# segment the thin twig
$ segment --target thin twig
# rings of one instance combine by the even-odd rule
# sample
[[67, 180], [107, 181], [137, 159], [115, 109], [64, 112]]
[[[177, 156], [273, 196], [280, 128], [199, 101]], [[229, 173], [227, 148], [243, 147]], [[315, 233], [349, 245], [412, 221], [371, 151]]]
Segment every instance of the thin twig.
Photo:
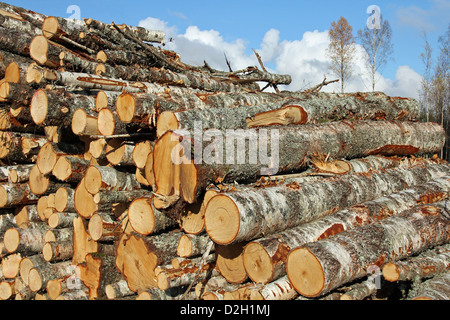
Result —
[[197, 280], [205, 264], [206, 260], [210, 253], [214, 245], [214, 241], [210, 241], [207, 246], [207, 248], [202, 258], [201, 262], [199, 266], [196, 274], [193, 281], [191, 283], [186, 291], [180, 299], [180, 300], [184, 300], [187, 295], [192, 288], [194, 284]]
[[[252, 48], [252, 49], [256, 56], [258, 60], [260, 65], [264, 72], [268, 72], [265, 67], [261, 57], [256, 51], [256, 50]], [[272, 83], [269, 83], [269, 85], [273, 87], [278, 94], [280, 92], [276, 84]], [[265, 87], [262, 91], [268, 87]]]

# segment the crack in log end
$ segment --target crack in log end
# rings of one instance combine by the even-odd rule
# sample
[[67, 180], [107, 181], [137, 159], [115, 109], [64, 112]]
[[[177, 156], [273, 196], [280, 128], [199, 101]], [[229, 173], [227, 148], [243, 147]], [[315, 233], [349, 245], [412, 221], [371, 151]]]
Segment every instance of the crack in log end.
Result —
[[346, 230], [343, 224], [334, 224], [329, 228], [315, 240], [318, 241], [333, 236], [342, 232], [346, 231]]
[[417, 153], [421, 150], [417, 147], [406, 145], [386, 145], [386, 146], [376, 149], [372, 151], [368, 152], [367, 156], [375, 155], [390, 156], [404, 156], [417, 154]]
[[448, 193], [444, 192], [433, 192], [422, 195], [417, 201], [416, 200], [417, 204], [429, 204], [438, 202], [447, 198], [448, 197]]
[[421, 213], [424, 215], [433, 216], [431, 215], [438, 216], [442, 213], [438, 207], [432, 206], [423, 206], [421, 209]]

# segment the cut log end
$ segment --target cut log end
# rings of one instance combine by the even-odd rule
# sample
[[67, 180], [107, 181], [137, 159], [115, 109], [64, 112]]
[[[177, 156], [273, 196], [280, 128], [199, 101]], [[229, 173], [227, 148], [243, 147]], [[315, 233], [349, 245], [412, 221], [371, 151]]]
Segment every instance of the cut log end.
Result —
[[183, 235], [180, 239], [179, 244], [178, 242], [177, 252], [178, 256], [183, 257], [190, 257], [192, 253], [193, 248], [191, 239], [186, 235]]
[[100, 214], [94, 214], [89, 221], [88, 226], [88, 230], [90, 237], [91, 235], [92, 240], [97, 241], [101, 239], [103, 235], [103, 220]]
[[39, 168], [35, 165], [30, 171], [29, 186], [32, 193], [39, 196], [39, 195], [43, 195], [48, 189], [50, 184], [50, 179], [40, 172]]
[[321, 264], [312, 252], [306, 248], [298, 248], [293, 250], [292, 250], [288, 257], [286, 264], [286, 269], [289, 280], [296, 290], [297, 292], [306, 297], [310, 298], [319, 296], [324, 288], [325, 280], [324, 272]]
[[43, 247], [42, 254], [43, 252], [43, 256], [45, 260], [45, 261], [50, 262], [54, 256], [54, 253], [52, 248], [51, 243], [47, 242]]
[[273, 277], [274, 268], [272, 262], [272, 260], [270, 256], [262, 245], [256, 242], [251, 242], [245, 247], [243, 257], [244, 266], [247, 273], [250, 278], [256, 283], [267, 283], [271, 281]]
[[179, 124], [178, 120], [176, 116], [173, 112], [171, 112], [165, 111], [167, 112], [163, 112], [158, 116], [156, 132], [157, 133], [157, 137], [160, 137], [169, 131], [174, 131], [179, 129]]
[[49, 47], [48, 41], [46, 37], [41, 35], [37, 35], [39, 36], [34, 37], [30, 45], [30, 54], [31, 58], [35, 60], [37, 62], [42, 65], [45, 65], [47, 61], [47, 55]]
[[85, 110], [79, 108], [74, 112], [71, 125], [72, 131], [75, 135], [99, 135], [100, 133], [98, 130], [97, 125], [98, 121], [97, 118], [88, 115]]
[[60, 157], [57, 161], [52, 171], [53, 175], [58, 179], [62, 181], [66, 181], [67, 178], [71, 176], [72, 172], [72, 167], [70, 163], [66, 158], [67, 157]]
[[44, 21], [42, 25], [42, 33], [45, 38], [50, 39], [58, 35], [59, 28], [59, 24], [57, 18], [55, 17], [47, 17]]
[[[158, 194], [168, 197], [175, 195], [182, 195], [183, 200], [191, 205], [197, 201], [198, 175], [197, 169], [192, 160], [190, 162], [184, 154], [184, 150], [179, 140], [183, 138], [173, 132], [169, 131], [161, 137], [155, 145], [153, 154], [154, 158], [153, 165], [153, 171]], [[155, 202], [156, 209], [162, 209], [163, 204]]]
[[125, 123], [130, 123], [132, 120], [135, 114], [136, 103], [134, 98], [131, 94], [127, 93], [124, 93], [118, 97], [116, 103], [116, 107], [117, 113], [121, 121]]
[[155, 226], [155, 219], [153, 209], [151, 203], [152, 199], [148, 198], [140, 198], [135, 200], [130, 204], [128, 214], [129, 212], [129, 221], [134, 231], [140, 234], [145, 235], [149, 235], [153, 233]]
[[99, 131], [101, 135], [108, 136], [113, 135], [115, 130], [115, 125], [116, 127], [114, 116], [111, 110], [105, 108], [101, 110], [100, 110], [98, 114], [98, 120], [97, 118], [98, 126], [98, 131]]
[[233, 200], [225, 195], [217, 195], [210, 200], [206, 208], [205, 215], [205, 228], [208, 234], [214, 242], [223, 245], [231, 244], [236, 238], [238, 234], [240, 226], [240, 212]]
[[388, 263], [383, 266], [382, 272], [384, 279], [390, 282], [394, 282], [399, 280], [400, 276], [400, 273], [397, 267], [394, 263]]
[[35, 124], [39, 125], [43, 123], [45, 120], [47, 115], [48, 109], [48, 98], [46, 92], [42, 89], [38, 89], [34, 94], [31, 100], [30, 109], [31, 116]]
[[39, 169], [40, 172], [45, 175], [51, 173], [56, 164], [58, 159], [58, 155], [56, 153], [53, 148], [52, 143], [49, 142], [44, 145], [40, 150], [36, 160], [36, 165]]
[[4, 186], [0, 186], [0, 208], [4, 208], [7, 204], [8, 202], [8, 193]]
[[100, 190], [102, 185], [102, 176], [100, 172], [95, 166], [91, 166], [86, 172], [85, 177], [85, 187], [88, 192], [93, 195], [97, 194]]
[[18, 249], [20, 241], [20, 234], [18, 230], [14, 228], [9, 228], [5, 233], [3, 239], [3, 243], [5, 247], [6, 250], [10, 253], [14, 253]]
[[39, 292], [37, 291], [41, 290], [43, 283], [42, 278], [38, 270], [33, 268], [33, 269], [30, 270], [28, 276], [29, 285], [30, 289], [34, 292]]
[[96, 104], [95, 102], [97, 112], [101, 111], [103, 109], [108, 107], [109, 103], [107, 94], [103, 91], [99, 91], [96, 97]]

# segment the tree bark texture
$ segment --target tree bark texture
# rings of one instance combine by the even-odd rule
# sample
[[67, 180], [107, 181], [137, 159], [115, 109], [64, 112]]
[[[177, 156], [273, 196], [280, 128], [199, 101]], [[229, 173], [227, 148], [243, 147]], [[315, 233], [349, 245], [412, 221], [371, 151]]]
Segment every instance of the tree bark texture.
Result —
[[299, 293], [307, 297], [318, 297], [344, 284], [365, 276], [369, 267], [375, 265], [379, 267], [390, 261], [399, 260], [422, 252], [432, 247], [446, 243], [450, 237], [450, 218], [448, 214], [448, 203], [442, 201], [431, 205], [422, 205], [403, 213], [373, 224], [354, 229], [320, 241], [302, 246], [292, 250], [288, 257], [287, 264], [287, 274], [291, 282]]

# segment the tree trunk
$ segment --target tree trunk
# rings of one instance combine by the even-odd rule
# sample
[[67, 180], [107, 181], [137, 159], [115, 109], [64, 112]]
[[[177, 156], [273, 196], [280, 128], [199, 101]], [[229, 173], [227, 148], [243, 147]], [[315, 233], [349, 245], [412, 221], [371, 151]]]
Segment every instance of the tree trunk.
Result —
[[284, 277], [262, 286], [262, 288], [249, 288], [250, 294], [250, 300], [291, 300], [297, 297], [298, 294], [290, 282], [287, 276]]
[[11, 228], [5, 232], [3, 239], [4, 244], [6, 249], [9, 253], [13, 253], [17, 252], [23, 254], [24, 256], [36, 254], [41, 253], [45, 242], [44, 238], [46, 230], [44, 229], [25, 229]]
[[105, 293], [108, 299], [113, 300], [119, 298], [121, 298], [135, 295], [135, 293], [128, 288], [128, 285], [126, 280], [120, 280], [120, 281], [113, 283], [108, 284], [105, 288]]
[[420, 284], [413, 294], [411, 294], [409, 299], [414, 300], [450, 300], [450, 292], [449, 288], [450, 284], [450, 272], [447, 271], [439, 275]]
[[48, 142], [46, 138], [41, 136], [30, 134], [11, 132], [1, 132], [0, 137], [1, 142], [0, 147], [0, 159], [5, 161], [9, 161], [9, 163], [34, 163], [41, 148], [44, 144]]
[[21, 184], [4, 184], [0, 186], [0, 208], [11, 208], [20, 205], [32, 204], [37, 203], [39, 197], [33, 193], [30, 188], [28, 183]]
[[121, 172], [113, 168], [100, 166], [92, 166], [86, 171], [85, 178], [85, 187], [87, 191], [93, 195], [98, 194], [101, 190], [118, 191], [130, 191], [140, 189], [140, 186], [135, 179], [135, 175]]
[[387, 193], [397, 192], [418, 183], [422, 183], [430, 179], [448, 174], [449, 166], [437, 164], [433, 165], [418, 165], [410, 167], [389, 169], [380, 172], [346, 175], [334, 178], [324, 179], [306, 183], [300, 180], [293, 179], [275, 187], [265, 187], [258, 189], [250, 188], [246, 190], [219, 194], [209, 201], [205, 213], [205, 228], [210, 237], [217, 243], [224, 245], [241, 241], [249, 241], [294, 227], [364, 201], [373, 200]]
[[[196, 203], [200, 194], [209, 184], [218, 182], [230, 182], [255, 181], [262, 175], [271, 175], [304, 169], [309, 156], [313, 153], [329, 154], [331, 159], [346, 158], [356, 158], [371, 155], [406, 155], [436, 152], [442, 148], [444, 141], [444, 131], [439, 125], [430, 123], [359, 121], [350, 124], [343, 121], [322, 125], [307, 125], [299, 127], [282, 127], [265, 131], [257, 130], [250, 132], [237, 132], [233, 134], [215, 130], [204, 137], [202, 131], [180, 133], [168, 132], [159, 139], [154, 148], [154, 170], [157, 193], [166, 196], [179, 195], [188, 203]], [[258, 140], [263, 143], [267, 141], [270, 130], [272, 150], [270, 158], [263, 155], [263, 149], [267, 152], [268, 146], [260, 144], [258, 151]], [[238, 160], [233, 156], [237, 146], [238, 152]], [[227, 156], [224, 162], [225, 146], [227, 146]], [[195, 148], [191, 156], [190, 147]], [[249, 146], [244, 144], [249, 138]], [[248, 164], [245, 158], [249, 155]], [[379, 139], [372, 139], [375, 135]]]
[[74, 113], [77, 109], [82, 108], [88, 112], [95, 109], [95, 98], [91, 96], [82, 94], [75, 94], [63, 89], [44, 91], [46, 90], [39, 89], [34, 94], [30, 106], [30, 110], [34, 123], [38, 125], [52, 126], [52, 125], [70, 128], [72, 123], [72, 118]]
[[337, 212], [287, 230], [283, 232], [269, 236], [250, 242], [244, 250], [244, 266], [250, 278], [256, 283], [268, 283], [286, 274], [285, 263], [290, 250], [310, 242], [318, 241], [348, 230], [375, 222], [400, 213], [413, 207], [420, 203], [432, 203], [442, 200], [450, 189], [450, 175], [439, 178], [437, 173], [429, 182], [422, 183], [418, 181], [408, 189], [375, 199], [357, 204]]
[[72, 241], [66, 241], [62, 242], [47, 242], [44, 246], [42, 251], [44, 259], [48, 262], [52, 263], [66, 261], [71, 260], [73, 256], [73, 245]]
[[381, 266], [387, 262], [398, 260], [420, 253], [432, 247], [446, 243], [450, 238], [450, 225], [445, 200], [431, 205], [422, 205], [401, 214], [391, 217], [380, 222], [347, 231], [326, 239], [299, 247], [292, 250], [288, 257], [286, 264], [287, 275], [297, 291], [302, 295], [308, 297], [317, 297], [343, 285], [366, 275], [366, 268], [372, 265]]
[[30, 270], [29, 275], [29, 284], [30, 288], [33, 292], [37, 292], [45, 289], [47, 285], [48, 281], [67, 277], [73, 274], [74, 267], [70, 261], [66, 261], [53, 264], [48, 263], [36, 266]]
[[187, 234], [182, 236], [180, 240], [177, 248], [177, 252], [178, 256], [185, 258], [189, 258], [202, 255], [209, 242], [211, 241], [210, 237], [206, 234], [196, 235]]
[[385, 280], [392, 282], [413, 280], [417, 278], [431, 278], [448, 269], [450, 265], [450, 243], [424, 252], [420, 255], [403, 260], [385, 264], [383, 267], [383, 275]]
[[226, 107], [193, 109], [182, 111], [167, 111], [162, 113], [158, 119], [157, 128], [159, 137], [169, 130], [194, 130], [196, 123], [200, 124], [200, 130], [212, 128], [221, 130], [230, 129], [247, 129], [266, 126], [279, 125], [301, 124], [310, 123], [314, 124], [342, 120], [390, 120], [407, 121], [417, 119], [419, 111], [418, 101], [411, 99], [400, 99], [392, 98], [380, 93], [374, 93], [346, 95], [324, 93], [310, 94], [302, 99], [283, 100], [275, 103], [239, 106], [235, 108]]

